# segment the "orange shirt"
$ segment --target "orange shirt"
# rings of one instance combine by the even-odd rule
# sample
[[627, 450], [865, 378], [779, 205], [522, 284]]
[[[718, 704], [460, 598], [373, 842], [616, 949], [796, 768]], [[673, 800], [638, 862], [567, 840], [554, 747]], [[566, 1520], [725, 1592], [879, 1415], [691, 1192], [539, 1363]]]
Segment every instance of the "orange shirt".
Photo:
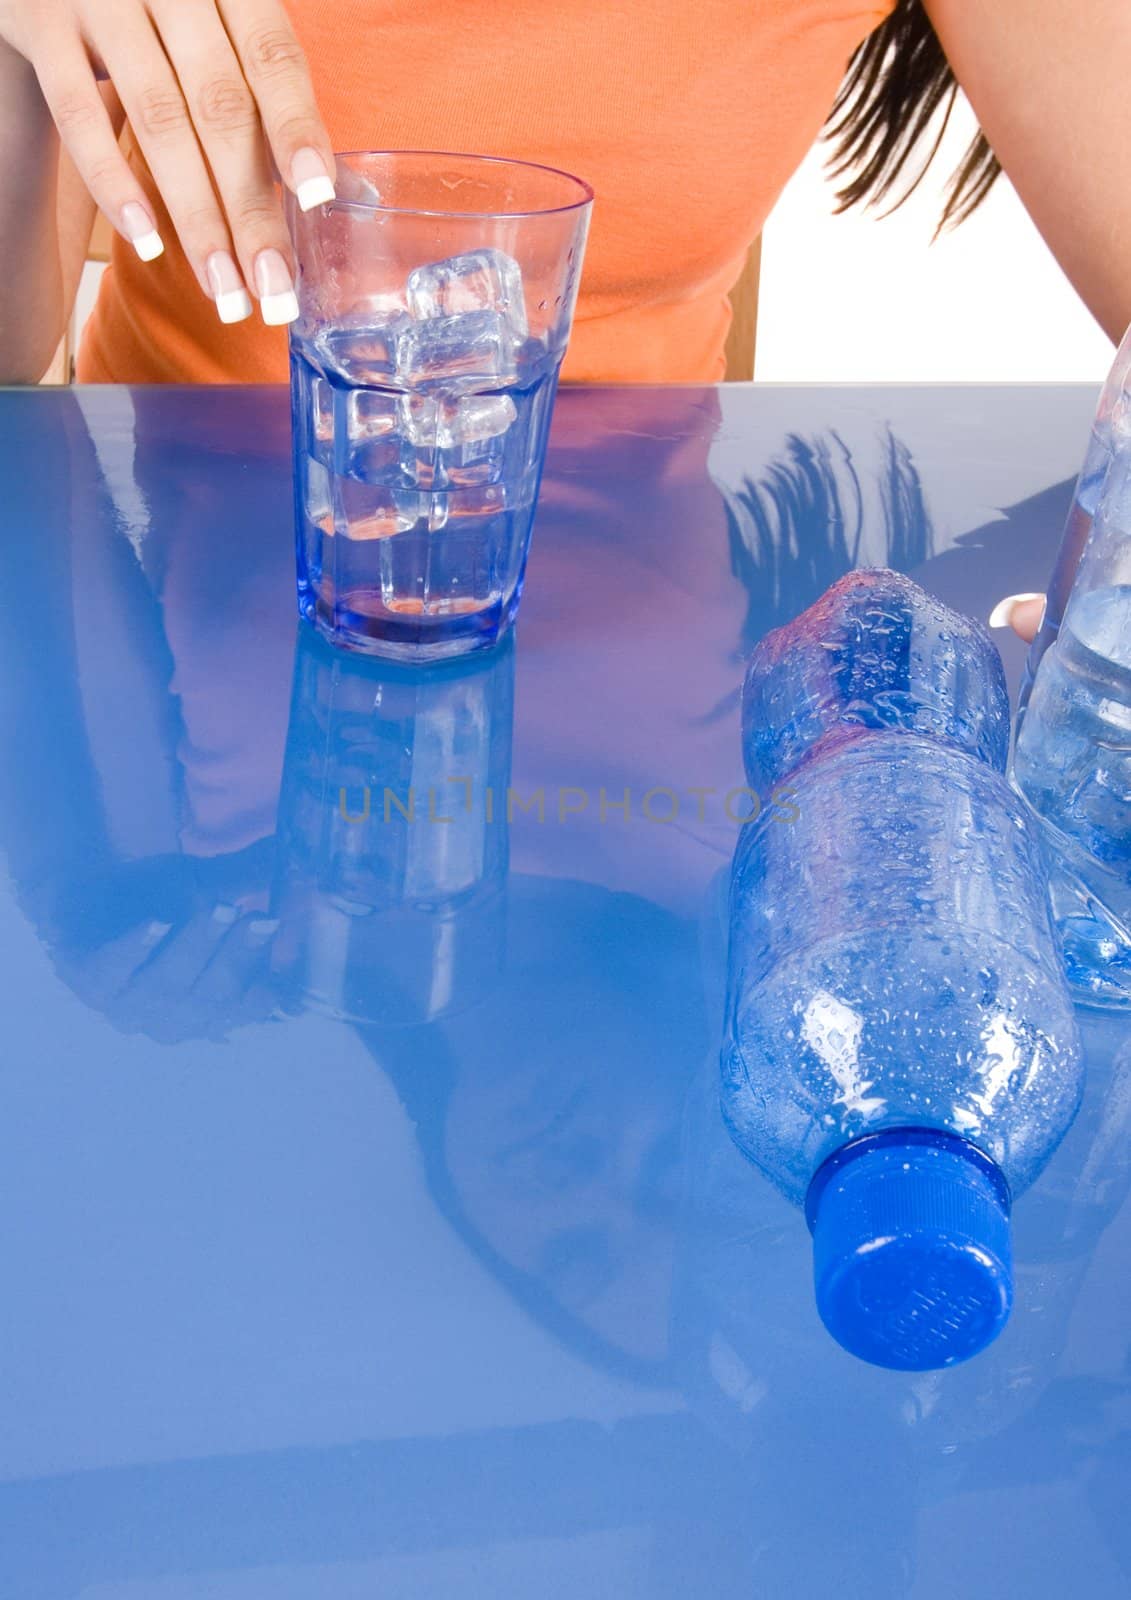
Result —
[[[426, 148], [524, 158], [562, 168], [589, 181], [596, 197], [574, 328], [562, 375], [566, 381], [709, 382], [722, 378], [730, 312], [727, 296], [777, 196], [819, 133], [852, 52], [892, 8], [894, 0], [513, 0], [487, 8], [470, 0], [289, 0], [288, 9], [309, 59], [319, 104], [335, 148]], [[118, 237], [77, 360], [80, 381], [235, 382], [285, 381], [286, 330], [265, 328], [257, 318], [223, 327], [197, 285], [140, 157], [134, 157], [167, 247], [159, 261], [144, 265]]]

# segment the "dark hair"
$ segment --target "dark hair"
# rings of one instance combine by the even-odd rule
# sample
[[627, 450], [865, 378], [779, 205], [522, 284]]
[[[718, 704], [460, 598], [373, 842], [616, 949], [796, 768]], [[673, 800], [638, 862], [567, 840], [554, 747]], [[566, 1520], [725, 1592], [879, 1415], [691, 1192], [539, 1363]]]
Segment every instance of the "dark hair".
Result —
[[[942, 140], [958, 91], [957, 82], [921, 0], [898, 0], [894, 11], [856, 50], [827, 122], [826, 135], [836, 146], [830, 170], [835, 179], [851, 175], [838, 193], [838, 212], [862, 201], [878, 205], [901, 186], [884, 215], [898, 208], [919, 185]], [[984, 199], [1002, 169], [980, 130], [948, 183], [939, 231], [964, 221]], [[945, 106], [941, 124], [914, 176], [906, 174], [916, 148], [923, 143], [936, 113]]]

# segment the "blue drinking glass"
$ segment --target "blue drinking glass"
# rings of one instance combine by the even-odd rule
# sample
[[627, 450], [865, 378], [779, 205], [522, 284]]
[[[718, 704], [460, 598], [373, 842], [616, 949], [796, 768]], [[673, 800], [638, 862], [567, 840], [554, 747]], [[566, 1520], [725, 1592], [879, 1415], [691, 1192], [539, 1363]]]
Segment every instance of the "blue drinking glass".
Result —
[[419, 662], [447, 658], [489, 647], [509, 629], [518, 607], [559, 371], [567, 347], [592, 203], [589, 186], [561, 171], [518, 161], [423, 152], [365, 152], [338, 155], [336, 200], [304, 214], [288, 194], [288, 221], [295, 248], [300, 315], [290, 333], [299, 612], [334, 643], [378, 656]]

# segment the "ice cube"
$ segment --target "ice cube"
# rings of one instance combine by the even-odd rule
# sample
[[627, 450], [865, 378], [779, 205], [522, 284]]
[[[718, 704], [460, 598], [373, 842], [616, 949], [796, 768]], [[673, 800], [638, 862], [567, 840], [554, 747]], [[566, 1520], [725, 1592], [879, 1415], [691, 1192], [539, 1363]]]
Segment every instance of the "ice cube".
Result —
[[338, 440], [337, 471], [369, 483], [400, 482], [399, 397], [389, 391], [357, 389], [339, 392], [339, 403], [345, 415], [337, 430]]
[[391, 377], [396, 370], [398, 341], [412, 324], [407, 312], [397, 311], [380, 321], [360, 325], [333, 326], [318, 338], [315, 347], [323, 363], [349, 383], [358, 385], [375, 384]]
[[466, 395], [453, 405], [444, 408], [440, 421], [439, 443], [445, 448], [495, 438], [505, 433], [516, 418], [516, 407], [510, 396], [503, 394]]
[[501, 482], [505, 475], [509, 431], [517, 416], [515, 404], [508, 395], [472, 395], [464, 398], [447, 408], [442, 419], [439, 440], [442, 447], [445, 479], [452, 487], [461, 488]]
[[395, 489], [387, 485], [372, 485], [342, 478], [338, 487], [339, 500], [338, 513], [335, 519], [338, 532], [354, 541], [372, 541], [391, 537], [418, 528], [441, 527], [447, 516], [446, 496], [433, 496], [410, 489]]
[[506, 318], [495, 310], [479, 310], [409, 323], [398, 335], [396, 350], [397, 376], [402, 381], [416, 384], [434, 380], [473, 378], [513, 379], [516, 374], [514, 338]]
[[420, 446], [435, 445], [442, 449], [449, 449], [471, 442], [494, 438], [506, 432], [517, 416], [515, 404], [508, 395], [474, 394], [455, 399], [437, 398], [425, 395], [407, 395], [401, 401], [401, 422], [404, 433], [413, 444]]
[[434, 396], [414, 393], [400, 396], [398, 414], [400, 431], [410, 446], [425, 449], [433, 448], [437, 445], [440, 422], [441, 402]]
[[504, 473], [508, 432], [518, 413], [509, 395], [470, 395], [457, 398], [414, 394], [403, 397], [401, 404], [401, 429], [405, 444], [401, 462], [404, 478], [422, 489], [458, 488], [500, 481]]
[[312, 374], [309, 385], [311, 414], [310, 418], [311, 452], [317, 460], [327, 465], [332, 465], [334, 425], [333, 408], [333, 390], [325, 378]]
[[516, 340], [524, 338], [528, 330], [520, 268], [515, 260], [498, 249], [482, 249], [416, 268], [407, 279], [407, 299], [409, 312], [417, 320], [441, 319], [465, 313], [487, 310], [495, 311], [504, 318]]
[[403, 482], [425, 491], [441, 490], [447, 486], [443, 452], [439, 445], [443, 401], [429, 394], [411, 393], [401, 397], [399, 410], [401, 449], [399, 464]]
[[347, 426], [351, 442], [357, 443], [386, 435], [396, 430], [398, 423], [398, 396], [387, 391], [358, 389], [348, 392]]
[[331, 518], [331, 489], [329, 473], [323, 463], [312, 457], [307, 457], [304, 464], [303, 477], [303, 498], [306, 515], [312, 523], [322, 526]]

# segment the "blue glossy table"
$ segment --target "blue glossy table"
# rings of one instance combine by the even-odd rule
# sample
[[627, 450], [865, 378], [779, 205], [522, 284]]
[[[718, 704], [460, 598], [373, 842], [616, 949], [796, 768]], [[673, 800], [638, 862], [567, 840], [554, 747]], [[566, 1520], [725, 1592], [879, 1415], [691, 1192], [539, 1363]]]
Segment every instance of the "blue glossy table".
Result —
[[713, 1094], [725, 953], [722, 888], [743, 810], [737, 702], [744, 651], [851, 565], [887, 562], [980, 616], [1002, 592], [1042, 586], [1096, 396], [1088, 389], [571, 390], [561, 395], [516, 648], [430, 676], [354, 664], [295, 634], [285, 395], [275, 391], [86, 390], [0, 394], [0, 504], [7, 605], [0, 641], [0, 931], [6, 1022], [0, 1079], [0, 1597], [10, 1600], [639, 1600], [1125, 1596], [1131, 1591], [1131, 1052], [1119, 1021], [1085, 1017], [1089, 1095], [1068, 1141], [1016, 1212], [1017, 1309], [998, 1345], [959, 1371], [906, 1377], [864, 1367], [832, 1345], [814, 1315], [805, 1223], [727, 1143]]

